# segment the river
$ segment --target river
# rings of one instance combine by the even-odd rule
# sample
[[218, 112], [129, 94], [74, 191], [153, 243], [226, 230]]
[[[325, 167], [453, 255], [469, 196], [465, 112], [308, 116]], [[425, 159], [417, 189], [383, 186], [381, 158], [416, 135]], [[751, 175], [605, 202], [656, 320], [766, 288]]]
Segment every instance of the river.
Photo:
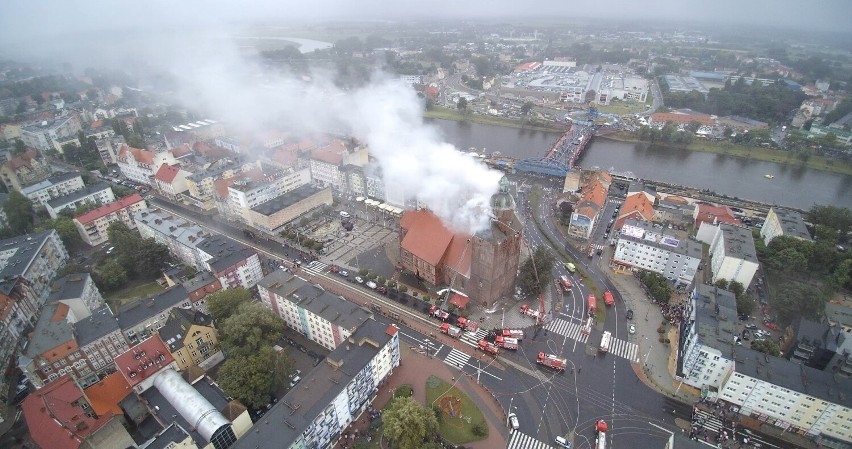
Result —
[[[578, 163], [583, 168], [598, 167], [623, 172], [628, 170], [640, 178], [710, 190], [720, 194], [807, 210], [815, 204], [830, 204], [852, 209], [852, 176], [825, 172], [797, 166], [795, 160], [789, 165], [751, 160], [730, 156], [657, 147], [644, 143], [630, 143], [595, 137]], [[560, 135], [556, 133], [466, 122], [433, 119], [427, 121], [438, 128], [443, 139], [464, 151], [473, 146], [480, 152], [491, 153], [498, 150], [502, 155], [518, 158], [542, 157]], [[774, 179], [766, 179], [768, 173]]]

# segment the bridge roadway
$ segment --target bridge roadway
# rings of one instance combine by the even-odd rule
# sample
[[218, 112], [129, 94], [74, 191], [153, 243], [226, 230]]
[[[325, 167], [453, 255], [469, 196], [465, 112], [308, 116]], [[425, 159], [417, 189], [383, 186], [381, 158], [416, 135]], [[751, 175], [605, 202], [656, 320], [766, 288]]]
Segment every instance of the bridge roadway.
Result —
[[515, 161], [513, 168], [517, 171], [529, 172], [561, 177], [565, 176], [574, 165], [594, 133], [594, 127], [591, 123], [574, 121], [571, 126], [553, 145], [543, 158], [532, 158]]

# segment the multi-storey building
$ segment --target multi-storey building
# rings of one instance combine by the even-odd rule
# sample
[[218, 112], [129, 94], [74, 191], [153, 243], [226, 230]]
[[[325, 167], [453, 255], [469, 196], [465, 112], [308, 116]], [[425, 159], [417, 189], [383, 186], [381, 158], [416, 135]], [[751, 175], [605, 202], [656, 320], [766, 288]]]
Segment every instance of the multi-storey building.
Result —
[[370, 398], [374, 397], [381, 383], [387, 378], [400, 363], [398, 330], [369, 319], [355, 331], [349, 338], [326, 357], [324, 361], [308, 374], [292, 389], [265, 415], [264, 420], [283, 424], [271, 427], [258, 422], [234, 444], [233, 449], [244, 449], [260, 447], [277, 447], [293, 449], [311, 447], [322, 448], [333, 447], [346, 427], [355, 420], [370, 403]]
[[177, 370], [182, 371], [191, 366], [198, 366], [204, 368], [207, 360], [221, 360], [221, 356], [217, 359], [210, 358], [219, 352], [218, 336], [217, 331], [213, 325], [211, 317], [201, 312], [188, 309], [176, 308], [171, 310], [170, 314], [164, 326], [158, 330], [160, 338], [166, 345], [177, 364]]
[[340, 169], [345, 179], [344, 185], [344, 189], [348, 194], [356, 196], [363, 196], [367, 194], [367, 180], [364, 172], [364, 168], [353, 164], [347, 164]]
[[765, 245], [769, 245], [773, 238], [781, 235], [788, 236], [807, 241], [813, 241], [802, 217], [798, 212], [786, 209], [772, 207], [769, 211], [762, 227], [761, 226], [760, 234], [764, 241]]
[[186, 178], [187, 192], [188, 194], [186, 199], [192, 202], [196, 206], [205, 210], [212, 210], [215, 206], [214, 199], [216, 191], [214, 183], [218, 180], [232, 178], [238, 173], [257, 169], [257, 166], [253, 164], [245, 164], [242, 166], [228, 159], [224, 159], [215, 163], [206, 170], [194, 173]]
[[83, 241], [92, 246], [100, 245], [108, 240], [108, 229], [110, 224], [114, 222], [122, 222], [131, 229], [136, 229], [136, 222], [132, 218], [134, 214], [147, 209], [147, 204], [139, 194], [135, 193], [128, 196], [112, 202], [77, 216], [73, 221]]
[[30, 148], [23, 153], [13, 157], [0, 166], [0, 179], [8, 190], [15, 190], [19, 191], [24, 187], [41, 181], [49, 177], [51, 173], [51, 168], [48, 162], [44, 158], [40, 157], [35, 149]]
[[186, 192], [188, 190], [186, 178], [192, 174], [182, 169], [180, 165], [173, 165], [163, 164], [156, 173], [154, 177], [155, 185], [156, 190], [170, 199], [175, 200], [179, 194]]
[[341, 169], [344, 165], [350, 164], [360, 166], [365, 166], [369, 160], [366, 147], [357, 147], [351, 150], [347, 148], [346, 144], [342, 141], [338, 139], [332, 139], [330, 142], [312, 151], [311, 152], [310, 162], [311, 176], [313, 181], [326, 186], [330, 186], [336, 189], [344, 189], [346, 182], [346, 178]]
[[50, 200], [45, 205], [48, 213], [51, 218], [56, 219], [59, 213], [66, 209], [73, 211], [77, 208], [86, 205], [94, 205], [99, 206], [115, 201], [115, 196], [110, 185], [105, 182], [98, 182], [98, 183], [86, 186], [82, 189]]
[[158, 329], [164, 325], [171, 310], [176, 307], [189, 308], [191, 304], [186, 290], [182, 285], [177, 285], [163, 292], [148, 298], [132, 302], [120, 308], [117, 317], [120, 326], [130, 344], [135, 344], [148, 338]]
[[758, 261], [751, 231], [746, 228], [721, 222], [710, 247], [712, 279], [713, 283], [721, 279], [729, 281], [735, 281], [746, 287], [750, 285], [758, 267]]
[[76, 172], [68, 172], [54, 175], [40, 182], [21, 189], [21, 193], [25, 196], [30, 199], [34, 206], [42, 206], [46, 205], [48, 201], [80, 190], [85, 187], [81, 175]]
[[144, 149], [139, 149], [131, 147], [127, 145], [123, 145], [120, 149], [117, 156], [116, 161], [121, 172], [125, 177], [140, 184], [153, 186], [153, 177], [159, 169], [161, 165], [166, 164], [171, 165], [177, 163], [171, 151], [157, 153]]
[[107, 374], [115, 370], [114, 358], [128, 350], [128, 343], [120, 327], [117, 319], [108, 306], [104, 305], [92, 312], [90, 316], [75, 323], [73, 328], [77, 344], [85, 356], [94, 371], [99, 375]]
[[261, 177], [256, 176], [240, 175], [235, 176], [232, 183], [228, 188], [228, 200], [221, 203], [220, 213], [245, 221], [248, 211], [258, 206], [278, 198], [287, 193], [309, 184], [311, 180], [310, 170], [306, 168], [298, 170], [289, 167]]
[[612, 178], [608, 173], [602, 172], [596, 172], [590, 174], [591, 178], [582, 186], [580, 193], [580, 197], [576, 204], [570, 220], [568, 232], [573, 235], [583, 238], [589, 237], [602, 209], [604, 207], [608, 191]]
[[264, 277], [258, 284], [258, 292], [262, 303], [282, 318], [287, 325], [309, 339], [331, 350], [335, 348], [347, 339], [363, 323], [372, 318], [372, 314], [356, 303], [348, 301], [338, 295], [333, 294], [316, 285], [282, 270], [277, 270]]
[[702, 257], [702, 247], [700, 243], [690, 238], [683, 232], [664, 228], [645, 221], [627, 220], [619, 231], [618, 239], [611, 264], [616, 269], [641, 269], [651, 271], [662, 275], [679, 286], [687, 286], [692, 283]]
[[670, 195], [660, 199], [655, 206], [653, 220], [654, 222], [665, 223], [680, 227], [689, 227], [693, 222], [693, 217], [695, 209], [695, 205], [691, 204], [684, 198]]
[[333, 204], [333, 197], [330, 187], [318, 188], [308, 185], [304, 185], [256, 206], [250, 209], [243, 210], [241, 217], [244, 222], [253, 227], [271, 233], [276, 232], [286, 224], [322, 206], [329, 206]]
[[27, 328], [36, 324], [36, 319], [41, 308], [50, 294], [50, 286], [55, 274], [67, 262], [68, 254], [56, 231], [51, 230], [39, 233], [16, 237], [0, 241], [0, 319], [0, 366], [5, 370], [11, 356], [17, 349], [24, 332]]
[[55, 150], [62, 153], [61, 143], [77, 138], [78, 133], [81, 129], [80, 124], [76, 116], [72, 115], [68, 115], [49, 121], [43, 121], [39, 123], [23, 127], [21, 130], [21, 139], [27, 146], [35, 148], [41, 151]]
[[205, 313], [209, 313], [206, 305], [205, 298], [211, 294], [222, 290], [222, 285], [219, 279], [211, 273], [206, 271], [202, 271], [197, 273], [193, 278], [185, 281], [182, 284], [187, 290], [194, 309]]
[[8, 194], [0, 192], [0, 227], [8, 227], [8, 218], [5, 212], [4, 206], [8, 198]]
[[159, 209], [142, 210], [132, 215], [138, 230], [143, 238], [151, 238], [169, 248], [171, 254], [182, 263], [194, 267], [198, 270], [205, 269], [199, 262], [196, 244], [209, 237], [210, 233], [197, 225], [172, 215], [166, 211]]
[[95, 140], [96, 147], [103, 163], [108, 166], [109, 165], [116, 164], [118, 156], [118, 151], [127, 144], [123, 136], [113, 136], [106, 138], [100, 138]]
[[89, 273], [72, 273], [55, 280], [50, 287], [50, 294], [47, 299], [48, 303], [55, 302], [59, 302], [66, 305], [71, 309], [76, 320], [80, 320], [86, 318], [95, 310], [104, 305], [104, 300], [102, 296]]
[[197, 264], [217, 277], [223, 288], [243, 287], [249, 289], [253, 287], [263, 276], [262, 268], [257, 251], [223, 235], [212, 235], [196, 244], [197, 254]]

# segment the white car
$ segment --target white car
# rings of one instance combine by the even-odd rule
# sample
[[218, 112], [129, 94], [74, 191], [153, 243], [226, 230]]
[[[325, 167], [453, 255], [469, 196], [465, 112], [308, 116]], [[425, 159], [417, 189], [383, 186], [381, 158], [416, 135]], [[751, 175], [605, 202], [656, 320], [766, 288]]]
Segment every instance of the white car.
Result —
[[371, 281], [367, 281], [365, 285], [369, 288], [372, 289], [376, 289], [378, 286], [375, 282]]
[[635, 334], [636, 332], [636, 330], [635, 325], [631, 324], [629, 327], [628, 332], [629, 330], [629, 334]]
[[569, 442], [564, 438], [560, 436], [555, 437], [555, 443], [560, 447], [567, 449], [571, 449], [572, 445], [570, 442]]
[[508, 420], [508, 424], [511, 429], [515, 430], [519, 429], [519, 422], [516, 414], [514, 413], [510, 413], [507, 418]]

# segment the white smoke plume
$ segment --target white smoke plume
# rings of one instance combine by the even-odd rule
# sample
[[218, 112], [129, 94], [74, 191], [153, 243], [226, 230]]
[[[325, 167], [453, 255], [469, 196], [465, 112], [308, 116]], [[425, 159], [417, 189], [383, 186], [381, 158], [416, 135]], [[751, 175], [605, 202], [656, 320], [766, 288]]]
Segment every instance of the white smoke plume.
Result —
[[181, 52], [183, 56], [172, 60], [168, 68], [179, 80], [178, 97], [185, 106], [244, 130], [268, 129], [270, 125], [311, 134], [330, 132], [346, 132], [366, 143], [370, 153], [378, 159], [387, 191], [401, 191], [410, 196], [415, 196], [455, 231], [474, 233], [489, 227], [490, 198], [497, 190], [501, 173], [489, 169], [473, 158], [440, 140], [435, 129], [424, 123], [422, 116], [423, 106], [413, 89], [387, 76], [376, 74], [372, 77], [375, 81], [365, 87], [348, 91], [334, 86], [327, 74], [312, 73], [309, 79], [273, 72], [261, 65], [258, 61], [220, 40], [212, 54], [197, 47]]

